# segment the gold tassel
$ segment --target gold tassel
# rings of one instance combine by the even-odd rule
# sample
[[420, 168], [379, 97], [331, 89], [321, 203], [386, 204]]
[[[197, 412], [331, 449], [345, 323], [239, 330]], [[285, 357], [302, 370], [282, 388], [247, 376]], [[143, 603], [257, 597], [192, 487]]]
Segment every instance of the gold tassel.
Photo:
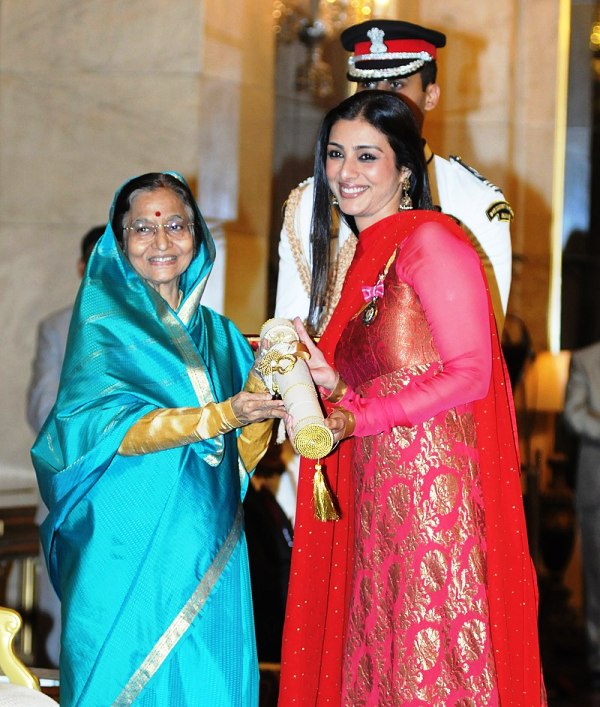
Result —
[[319, 520], [324, 521], [336, 521], [340, 519], [340, 515], [336, 505], [335, 499], [327, 484], [326, 480], [322, 472], [322, 467], [319, 460], [315, 465], [315, 473], [313, 479], [313, 496], [315, 517]]

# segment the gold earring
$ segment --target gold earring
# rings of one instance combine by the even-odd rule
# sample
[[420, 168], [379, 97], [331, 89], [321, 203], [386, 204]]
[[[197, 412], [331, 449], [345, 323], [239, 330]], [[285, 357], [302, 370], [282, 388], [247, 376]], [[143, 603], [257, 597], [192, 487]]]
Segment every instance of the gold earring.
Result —
[[331, 206], [338, 206], [339, 204], [337, 199], [333, 192], [330, 192], [330, 194], [329, 198]]
[[399, 210], [409, 210], [413, 208], [413, 204], [410, 195], [410, 181], [408, 177], [405, 177], [402, 182], [402, 194], [399, 205]]

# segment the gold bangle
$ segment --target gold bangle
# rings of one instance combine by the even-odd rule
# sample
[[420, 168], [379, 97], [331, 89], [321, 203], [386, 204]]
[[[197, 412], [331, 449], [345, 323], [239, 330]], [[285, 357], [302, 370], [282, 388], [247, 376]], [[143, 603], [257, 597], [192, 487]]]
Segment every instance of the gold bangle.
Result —
[[344, 439], [353, 435], [355, 430], [356, 422], [354, 414], [350, 411], [342, 407], [337, 408], [343, 415], [346, 421], [343, 433], [343, 437]]
[[343, 398], [346, 393], [348, 387], [346, 383], [342, 380], [340, 375], [338, 373], [338, 378], [336, 383], [334, 387], [326, 398], [327, 402], [334, 404], [338, 403]]

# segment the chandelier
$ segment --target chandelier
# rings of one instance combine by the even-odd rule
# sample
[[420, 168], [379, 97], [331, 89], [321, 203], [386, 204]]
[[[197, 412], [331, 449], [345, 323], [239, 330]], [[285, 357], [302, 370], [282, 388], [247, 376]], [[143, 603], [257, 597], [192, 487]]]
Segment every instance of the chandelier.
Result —
[[296, 90], [309, 92], [317, 98], [325, 98], [333, 93], [333, 80], [331, 68], [323, 58], [323, 43], [326, 38], [338, 35], [345, 27], [378, 17], [389, 3], [389, 0], [281, 0], [273, 0], [273, 25], [275, 34], [279, 41], [286, 43], [298, 40], [307, 47], [307, 59], [296, 70]]
[[596, 20], [593, 25], [590, 36], [590, 47], [592, 59], [592, 67], [597, 81], [600, 77], [600, 21]]

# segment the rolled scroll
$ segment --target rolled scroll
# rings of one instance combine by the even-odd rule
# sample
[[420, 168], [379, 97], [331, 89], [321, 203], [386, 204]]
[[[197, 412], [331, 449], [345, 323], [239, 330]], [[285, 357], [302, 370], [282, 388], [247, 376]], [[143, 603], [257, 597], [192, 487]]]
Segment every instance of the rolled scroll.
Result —
[[321, 459], [333, 449], [333, 434], [325, 424], [315, 387], [305, 360], [309, 357], [306, 347], [299, 341], [298, 335], [290, 319], [274, 318], [265, 322], [260, 333], [260, 352], [257, 364], [272, 394], [280, 394], [288, 413], [294, 421], [291, 443], [298, 454], [310, 459]]

